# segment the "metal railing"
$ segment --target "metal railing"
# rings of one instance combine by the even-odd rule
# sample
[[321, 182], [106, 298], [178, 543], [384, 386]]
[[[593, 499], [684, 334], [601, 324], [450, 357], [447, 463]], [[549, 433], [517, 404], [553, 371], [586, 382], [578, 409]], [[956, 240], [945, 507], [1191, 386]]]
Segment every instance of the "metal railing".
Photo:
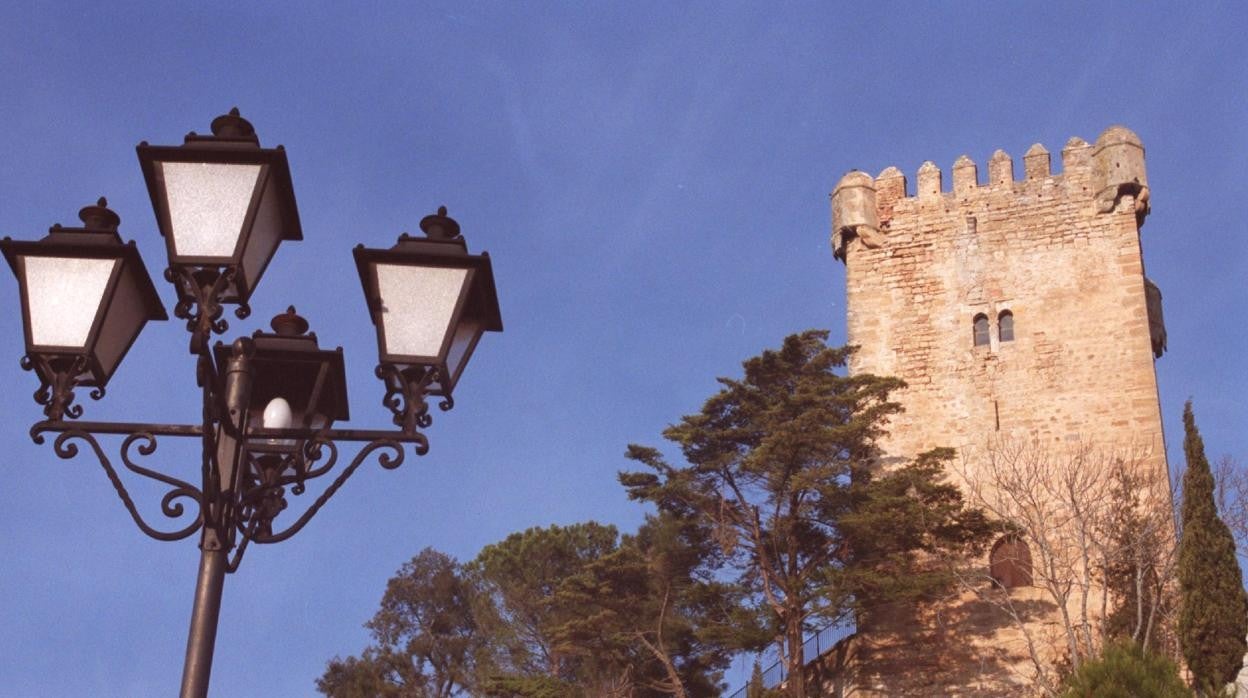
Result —
[[[830, 624], [810, 636], [802, 644], [802, 658], [803, 664], [808, 664], [818, 658], [831, 649], [839, 642], [855, 632], [855, 627], [851, 625]], [[773, 689], [782, 684], [787, 677], [786, 668], [778, 659], [762, 672], [763, 684], [765, 689]], [[731, 694], [728, 698], [746, 698], [749, 685], [747, 680], [746, 685], [741, 687]]]

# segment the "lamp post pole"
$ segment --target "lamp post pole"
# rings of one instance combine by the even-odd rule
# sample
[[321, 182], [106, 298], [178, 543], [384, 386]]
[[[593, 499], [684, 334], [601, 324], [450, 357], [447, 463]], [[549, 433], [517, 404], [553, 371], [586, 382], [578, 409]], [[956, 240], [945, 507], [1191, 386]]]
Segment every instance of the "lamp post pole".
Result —
[[[228, 567], [228, 555], [232, 546], [232, 531], [205, 522], [201, 534], [200, 546], [201, 556], [187, 643], [180, 698], [206, 698], [208, 690], [225, 575]], [[212, 522], [229, 521], [229, 512], [224, 511], [233, 499], [239, 440], [233, 434], [243, 434], [250, 401], [251, 383], [250, 362], [251, 342], [243, 337], [234, 343], [231, 356], [225, 367], [223, 393], [226, 420], [218, 430], [215, 474], [206, 469], [205, 474], [215, 475], [215, 489], [221, 494], [207, 512]], [[205, 491], [214, 487], [211, 483], [205, 482]]]
[[[74, 402], [76, 387], [91, 387], [90, 397], [102, 400], [109, 378], [147, 321], [168, 319], [133, 242], [123, 244], [117, 230], [120, 220], [103, 199], [79, 212], [84, 228], [53, 226], [47, 238], [36, 242], [1, 240], [0, 249], [19, 280], [26, 345], [22, 367], [36, 374], [41, 384], [34, 397], [46, 416], [29, 430], [36, 444], [55, 433], [54, 454], [67, 460], [84, 451], [96, 457], [134, 522], [147, 536], [164, 541], [182, 540], [199, 532], [201, 554], [181, 685], [182, 698], [207, 697], [225, 575], [236, 571], [249, 544], [276, 544], [297, 534], [367, 459], [375, 458], [382, 468], [393, 471], [403, 463], [407, 444], [420, 456], [428, 452], [429, 397], [439, 397], [442, 411], [453, 408], [452, 391], [484, 331], [502, 331], [489, 256], [468, 254], [457, 223], [443, 209], [421, 220], [427, 243], [403, 234], [392, 250], [357, 248], [353, 251], [371, 318], [377, 329], [379, 362], [374, 372], [384, 385], [383, 403], [396, 430], [333, 429], [333, 421], [348, 418], [343, 350], [324, 350], [293, 307], [272, 321], [273, 334], [260, 332], [209, 347], [211, 335], [228, 331], [222, 307], [234, 303], [239, 320], [249, 316], [248, 300], [280, 241], [303, 239], [283, 148], [261, 149], [252, 126], [234, 111], [213, 121], [213, 137], [190, 134], [182, 147], [139, 146], [139, 156], [171, 262], [164, 275], [178, 294], [174, 315], [186, 321], [204, 406], [199, 425], [79, 421], [84, 408]], [[196, 485], [141, 464], [164, 437], [200, 439], [200, 483]], [[135, 505], [120, 473], [155, 481], [166, 488], [159, 511], [182, 528], [169, 531], [150, 525]], [[292, 496], [304, 495], [308, 483], [334, 471], [335, 477], [299, 516], [283, 516]], [[119, 470], [97, 437], [122, 436]], [[339, 443], [363, 443], [346, 465], [339, 468]]]

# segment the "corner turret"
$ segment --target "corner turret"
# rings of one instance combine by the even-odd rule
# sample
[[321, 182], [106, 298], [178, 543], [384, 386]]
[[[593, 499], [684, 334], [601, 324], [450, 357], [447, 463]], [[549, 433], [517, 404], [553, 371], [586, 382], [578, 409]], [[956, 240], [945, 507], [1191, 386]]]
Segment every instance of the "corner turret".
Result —
[[1149, 192], [1144, 160], [1144, 149], [1138, 136], [1128, 128], [1118, 125], [1107, 128], [1097, 139], [1093, 150], [1094, 180], [1098, 210], [1103, 213], [1113, 211], [1122, 195], [1131, 195], [1134, 199], [1135, 211], [1138, 224], [1142, 225], [1144, 218], [1149, 212]]
[[877, 208], [875, 183], [871, 176], [855, 169], [842, 177], [832, 193], [832, 216], [833, 222], [832, 245], [835, 257], [844, 261], [849, 242], [858, 237], [867, 248], [876, 248], [882, 243]]

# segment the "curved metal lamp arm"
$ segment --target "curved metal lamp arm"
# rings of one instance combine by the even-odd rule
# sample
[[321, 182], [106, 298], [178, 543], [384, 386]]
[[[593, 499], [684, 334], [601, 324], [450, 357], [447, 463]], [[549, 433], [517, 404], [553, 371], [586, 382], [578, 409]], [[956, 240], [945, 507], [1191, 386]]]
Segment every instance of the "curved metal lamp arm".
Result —
[[[427, 439], [421, 434], [407, 435], [395, 434], [370, 441], [358, 452], [347, 466], [298, 519], [280, 531], [272, 532], [267, 522], [252, 532], [250, 538], [259, 544], [268, 544], [280, 542], [291, 538], [302, 529], [370, 456], [376, 455], [379, 464], [383, 469], [392, 470], [401, 466], [405, 459], [404, 443], [416, 443], [416, 454], [422, 455], [428, 451]], [[327, 473], [332, 469], [337, 459], [337, 446], [327, 438], [309, 440], [305, 447], [305, 452], [323, 448], [330, 452], [326, 464], [308, 470], [308, 478]], [[255, 501], [267, 495], [281, 496], [284, 490], [279, 484], [260, 489], [249, 498]], [[296, 494], [303, 492], [303, 483], [301, 477], [292, 490]], [[284, 498], [280, 508], [285, 508]]]
[[161, 512], [171, 519], [181, 518], [185, 511], [183, 504], [175, 500], [186, 498], [193, 500], [197, 507], [195, 520], [180, 530], [161, 531], [148, 524], [139, 512], [116, 470], [93, 434], [75, 425], [71, 427], [42, 421], [31, 429], [31, 436], [36, 443], [44, 443], [44, 432], [60, 431], [53, 444], [54, 453], [62, 459], [73, 459], [80, 449], [71, 439], [78, 439], [86, 443], [94, 453], [132, 519], [145, 534], [157, 540], [172, 541], [186, 538], [197, 532], [203, 524], [203, 493], [189, 483], [141, 466], [134, 462], [130, 452], [137, 442], [138, 455], [149, 456], [158, 448], [155, 435], [147, 430], [129, 434], [123, 443], [120, 451], [123, 464], [131, 472], [167, 485], [171, 488], [161, 499]]

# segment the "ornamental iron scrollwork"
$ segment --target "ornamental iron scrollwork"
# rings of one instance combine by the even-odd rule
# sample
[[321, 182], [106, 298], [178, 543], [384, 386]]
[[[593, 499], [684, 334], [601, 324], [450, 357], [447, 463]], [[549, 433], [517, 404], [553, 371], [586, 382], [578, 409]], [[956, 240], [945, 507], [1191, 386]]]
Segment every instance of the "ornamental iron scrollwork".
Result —
[[[268, 544], [284, 541], [299, 533], [357, 470], [373, 455], [384, 470], [400, 468], [406, 458], [405, 444], [412, 444], [417, 455], [428, 453], [428, 439], [421, 433], [410, 434], [343, 430], [324, 430], [292, 439], [274, 438], [263, 430], [243, 435], [238, 471], [234, 483], [220, 483], [210, 475], [202, 488], [140, 464], [138, 459], [152, 456], [158, 448], [157, 434], [204, 439], [204, 456], [209, 459], [216, 441], [211, 431], [187, 425], [131, 425], [94, 423], [47, 420], [33, 426], [30, 433], [34, 443], [43, 444], [48, 433], [58, 433], [52, 444], [57, 457], [68, 460], [77, 457], [81, 450], [75, 440], [83, 442], [95, 456], [132, 519], [145, 534], [159, 541], [173, 541], [187, 538], [203, 528], [213, 528], [233, 551], [227, 569], [236, 572], [249, 543]], [[193, 503], [195, 519], [182, 528], [170, 531], [157, 528], [143, 517], [113, 463], [90, 428], [124, 436], [119, 450], [121, 463], [127, 471], [169, 487], [158, 502], [163, 516], [179, 521], [189, 513], [184, 499]], [[308, 481], [330, 474], [339, 461], [339, 441], [368, 441], [308, 508], [290, 523], [282, 526], [278, 518], [289, 508], [288, 496], [304, 495]], [[215, 463], [209, 463], [204, 470], [215, 476]]]
[[[82, 406], [74, 404], [73, 389], [89, 365], [86, 356], [25, 356], [20, 365], [38, 374], [41, 384], [34, 396], [48, 418], [33, 425], [29, 433], [34, 443], [43, 444], [48, 433], [56, 433], [52, 449], [60, 459], [74, 459], [86, 447], [96, 458], [135, 524], [149, 537], [163, 541], [182, 540], [202, 531], [201, 547], [206, 553], [225, 551], [225, 571], [236, 572], [250, 543], [269, 544], [286, 540], [299, 533], [365, 462], [373, 458], [385, 470], [394, 470], [404, 463], [408, 443], [417, 455], [427, 454], [430, 443], [420, 430], [432, 425], [427, 395], [439, 382], [440, 373], [435, 367], [380, 364], [375, 371], [386, 387], [382, 401], [400, 430], [361, 430], [300, 427], [271, 429], [248, 422], [255, 342], [245, 336], [233, 342], [227, 362], [219, 366], [206, 345], [210, 336], [227, 330], [220, 298], [232, 279], [234, 271], [168, 269], [165, 275], [181, 289], [174, 315], [187, 321], [192, 350], [197, 357], [196, 380], [202, 391], [202, 425], [70, 421], [82, 416]], [[100, 435], [120, 436], [119, 462], [130, 475], [158, 483], [165, 489], [159, 498], [160, 514], [182, 527], [170, 531], [152, 524], [141, 513], [116, 466], [99, 440]], [[199, 439], [199, 487], [149, 466], [146, 460], [156, 454], [159, 436]], [[289, 513], [293, 498], [307, 493], [307, 482], [336, 473], [334, 478], [297, 517]], [[364, 444], [339, 471], [341, 441]], [[447, 395], [438, 404], [443, 411], [453, 408], [453, 400]], [[243, 304], [235, 313], [245, 318], [250, 310]], [[103, 398], [103, 388], [94, 388], [91, 398]]]
[[[53, 450], [59, 458], [69, 460], [77, 456], [80, 449], [72, 440], [77, 439], [85, 443], [96, 457], [132, 519], [144, 533], [155, 539], [163, 541], [174, 541], [186, 538], [197, 532], [203, 524], [202, 510], [203, 496], [201, 490], [186, 482], [139, 465], [132, 459], [130, 452], [137, 442], [139, 455], [146, 457], [152, 455], [158, 446], [154, 435], [144, 432], [131, 433], [123, 442], [121, 449], [121, 460], [126, 469], [139, 475], [162, 483], [170, 487], [160, 500], [161, 514], [172, 519], [181, 519], [186, 512], [182, 502], [176, 500], [185, 498], [193, 501], [196, 506], [196, 518], [184, 527], [173, 531], [162, 531], [149, 524], [140, 513], [112, 463], [93, 434], [76, 428], [70, 428], [59, 433], [53, 443]], [[44, 421], [32, 428], [32, 437], [36, 444], [42, 444], [45, 439], [44, 434], [58, 426]]]
[[[382, 468], [392, 470], [401, 466], [405, 458], [405, 450], [401, 441], [385, 439], [370, 442], [363, 447], [325, 490], [294, 522], [282, 529], [274, 532], [272, 518], [262, 519], [250, 539], [259, 544], [271, 544], [290, 539], [302, 529], [370, 456], [377, 453], [377, 461]], [[267, 511], [262, 508], [275, 497], [281, 498], [285, 488], [279, 484], [257, 487], [250, 499], [260, 504], [253, 505], [253, 511], [262, 517]], [[337, 448], [333, 447], [329, 459], [325, 465], [309, 472], [309, 476], [321, 475], [332, 469], [337, 457]], [[302, 481], [291, 490], [295, 494], [302, 492]], [[286, 507], [284, 499], [274, 514]], [[333, 446], [329, 442], [322, 441], [320, 446]], [[419, 444], [424, 446], [423, 437]]]
[[[415, 434], [417, 429], [430, 427], [433, 420], [426, 398], [429, 387], [440, 380], [439, 368], [428, 366], [416, 366], [402, 367], [388, 363], [380, 363], [375, 370], [375, 375], [382, 380], [386, 390], [381, 402], [393, 415], [392, 422], [401, 428], [405, 434]], [[439, 408], [443, 411], [450, 411], [454, 406], [454, 399], [448, 394], [439, 403]]]
[[[164, 277], [177, 288], [179, 300], [174, 308], [174, 316], [186, 321], [186, 328], [191, 334], [190, 350], [194, 354], [200, 354], [206, 350], [208, 341], [212, 334], [224, 334], [229, 328], [229, 323], [221, 317], [224, 311], [222, 296], [236, 278], [237, 271], [232, 267], [221, 270], [210, 268], [193, 269], [179, 266], [165, 268]], [[239, 303], [234, 313], [238, 319], [245, 319], [250, 316], [251, 310], [247, 303]]]
[[[49, 420], [78, 419], [83, 415], [83, 406], [73, 404], [75, 399], [74, 390], [78, 385], [78, 378], [87, 368], [88, 360], [86, 356], [56, 357], [24, 355], [19, 362], [23, 370], [35, 372], [40, 381], [40, 385], [33, 394], [33, 398], [37, 404], [44, 406], [43, 413]], [[93, 387], [89, 394], [92, 399], [97, 401], [103, 398], [105, 394], [104, 386]]]

